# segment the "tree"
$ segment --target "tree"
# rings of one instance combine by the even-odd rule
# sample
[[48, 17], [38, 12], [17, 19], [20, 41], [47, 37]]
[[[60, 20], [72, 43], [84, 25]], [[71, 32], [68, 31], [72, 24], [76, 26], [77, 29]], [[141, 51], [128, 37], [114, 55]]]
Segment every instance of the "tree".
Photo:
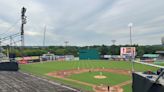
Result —
[[110, 53], [108, 54], [113, 55], [119, 55], [120, 53], [120, 46], [113, 45], [109, 47], [111, 48], [109, 49]]
[[101, 55], [107, 55], [109, 52], [109, 48], [108, 50], [107, 46], [103, 45], [100, 47], [100, 51]]

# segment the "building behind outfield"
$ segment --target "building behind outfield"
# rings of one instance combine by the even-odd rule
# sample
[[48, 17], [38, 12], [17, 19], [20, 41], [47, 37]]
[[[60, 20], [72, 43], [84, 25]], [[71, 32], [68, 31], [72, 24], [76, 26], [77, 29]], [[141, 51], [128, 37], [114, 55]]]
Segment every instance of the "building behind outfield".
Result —
[[83, 49], [79, 50], [79, 59], [82, 60], [96, 60], [100, 59], [100, 55], [98, 51], [99, 50], [93, 49]]

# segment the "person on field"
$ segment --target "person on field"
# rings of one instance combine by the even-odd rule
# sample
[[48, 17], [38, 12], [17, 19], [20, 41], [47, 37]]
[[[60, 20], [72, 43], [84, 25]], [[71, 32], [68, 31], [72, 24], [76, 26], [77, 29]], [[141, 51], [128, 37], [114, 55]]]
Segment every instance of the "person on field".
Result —
[[108, 88], [108, 92], [110, 92], [110, 86], [108, 84], [107, 90]]
[[91, 73], [91, 70], [89, 68], [89, 73]]

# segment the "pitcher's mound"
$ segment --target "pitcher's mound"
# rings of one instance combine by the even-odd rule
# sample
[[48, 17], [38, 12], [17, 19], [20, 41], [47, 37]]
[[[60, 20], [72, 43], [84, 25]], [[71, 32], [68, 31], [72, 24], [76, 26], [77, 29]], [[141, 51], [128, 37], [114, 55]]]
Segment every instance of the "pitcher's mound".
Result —
[[101, 75], [97, 75], [93, 77], [97, 79], [103, 79], [108, 77]]

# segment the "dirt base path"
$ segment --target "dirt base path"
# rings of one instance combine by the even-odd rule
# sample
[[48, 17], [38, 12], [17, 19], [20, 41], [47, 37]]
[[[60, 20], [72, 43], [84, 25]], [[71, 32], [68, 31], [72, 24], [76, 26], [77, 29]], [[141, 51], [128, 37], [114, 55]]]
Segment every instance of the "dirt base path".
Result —
[[46, 75], [59, 78], [69, 81], [77, 83], [84, 85], [91, 86], [95, 92], [123, 92], [122, 86], [126, 85], [131, 83], [131, 81], [128, 81], [121, 83], [120, 84], [108, 87], [109, 86], [101, 85], [100, 86], [93, 84], [89, 83], [80, 81], [67, 78], [66, 77], [71, 75], [74, 74], [78, 74], [86, 72], [94, 72], [98, 71], [105, 72], [109, 72], [119, 74], [127, 75], [131, 75], [131, 71], [126, 70], [112, 69], [108, 69], [99, 68], [95, 69], [79, 69], [65, 70], [54, 72], [49, 73]]

